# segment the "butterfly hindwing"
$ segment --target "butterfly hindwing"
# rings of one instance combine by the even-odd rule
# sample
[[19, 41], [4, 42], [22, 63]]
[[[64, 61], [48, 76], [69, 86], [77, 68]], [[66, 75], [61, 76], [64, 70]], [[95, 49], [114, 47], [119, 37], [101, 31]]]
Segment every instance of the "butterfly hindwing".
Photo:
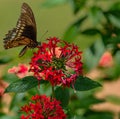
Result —
[[16, 28], [11, 29], [13, 30], [8, 31], [8, 35], [7, 33], [6, 36], [4, 39], [4, 45], [5, 49], [11, 48], [13, 47], [17, 47], [23, 45], [24, 45], [28, 48], [25, 49], [29, 48], [33, 48], [37, 46], [38, 44], [38, 42], [36, 40], [36, 32], [37, 32], [36, 28], [36, 24], [35, 20], [34, 15], [30, 7], [25, 3], [24, 2], [21, 9], [21, 13], [20, 17], [17, 22]]
[[[5, 41], [4, 40], [5, 46], [4, 44], [5, 49], [7, 49], [19, 46], [29, 44], [31, 42], [30, 39], [27, 38], [23, 36], [24, 37], [18, 37], [13, 40]], [[6, 43], [5, 44], [5, 42], [6, 42]]]

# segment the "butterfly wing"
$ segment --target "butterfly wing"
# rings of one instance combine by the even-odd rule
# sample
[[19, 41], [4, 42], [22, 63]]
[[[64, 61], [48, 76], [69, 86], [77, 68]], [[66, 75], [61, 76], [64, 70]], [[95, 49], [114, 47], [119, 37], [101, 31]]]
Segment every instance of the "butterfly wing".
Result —
[[23, 3], [21, 10], [21, 14], [19, 19], [18, 20], [16, 27], [17, 28], [14, 28], [8, 32], [9, 33], [5, 35], [7, 36], [4, 38], [4, 45], [5, 49], [6, 49], [19, 46], [24, 45], [26, 45], [31, 48], [36, 47], [38, 43], [37, 44], [36, 37], [36, 32], [37, 32], [36, 28], [36, 24], [34, 16], [32, 11], [30, 7], [25, 3]]
[[21, 15], [19, 19], [17, 25], [18, 23], [18, 27], [22, 25], [20, 24], [26, 24], [22, 26], [26, 26], [25, 27], [24, 31], [22, 35], [31, 39], [35, 42], [37, 42], [36, 39], [36, 32], [37, 34], [36, 24], [35, 20], [34, 15], [30, 7], [25, 3], [23, 3], [21, 11]]

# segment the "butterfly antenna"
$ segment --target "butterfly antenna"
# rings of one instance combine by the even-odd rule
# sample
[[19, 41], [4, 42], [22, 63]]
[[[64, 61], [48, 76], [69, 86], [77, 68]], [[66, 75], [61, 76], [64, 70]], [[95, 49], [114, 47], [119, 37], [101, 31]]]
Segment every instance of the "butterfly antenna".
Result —
[[41, 39], [48, 33], [48, 29], [40, 38]]

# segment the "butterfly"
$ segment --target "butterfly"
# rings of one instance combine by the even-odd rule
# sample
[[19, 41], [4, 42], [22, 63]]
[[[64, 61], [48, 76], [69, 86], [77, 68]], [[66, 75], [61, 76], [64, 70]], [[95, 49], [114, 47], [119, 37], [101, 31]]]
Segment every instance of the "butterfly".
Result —
[[12, 28], [14, 29], [8, 31], [8, 35], [7, 33], [6, 36], [3, 40], [4, 44], [4, 48], [7, 49], [20, 46], [25, 45], [19, 54], [19, 57], [23, 56], [26, 52], [28, 48], [33, 48], [37, 47], [40, 43], [36, 41], [37, 31], [36, 24], [33, 12], [32, 11], [32, 10], [28, 4], [24, 3], [23, 2], [21, 9], [21, 13], [20, 17], [17, 22], [16, 28]]

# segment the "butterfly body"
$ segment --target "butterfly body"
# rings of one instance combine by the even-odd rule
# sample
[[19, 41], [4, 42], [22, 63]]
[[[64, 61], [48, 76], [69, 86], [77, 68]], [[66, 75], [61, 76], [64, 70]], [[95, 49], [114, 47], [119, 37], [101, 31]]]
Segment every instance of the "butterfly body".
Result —
[[19, 55], [20, 57], [23, 56], [28, 48], [34, 48], [38, 46], [39, 44], [36, 39], [37, 33], [36, 24], [33, 12], [32, 11], [28, 4], [24, 3], [23, 4], [21, 10], [21, 14], [19, 19], [18, 20], [16, 27], [17, 28], [13, 28], [13, 29], [7, 32], [9, 33], [5, 35], [7, 36], [3, 39], [4, 41], [3, 40], [4, 44], [4, 48], [7, 49], [20, 46], [24, 46], [24, 47], [21, 51]]

